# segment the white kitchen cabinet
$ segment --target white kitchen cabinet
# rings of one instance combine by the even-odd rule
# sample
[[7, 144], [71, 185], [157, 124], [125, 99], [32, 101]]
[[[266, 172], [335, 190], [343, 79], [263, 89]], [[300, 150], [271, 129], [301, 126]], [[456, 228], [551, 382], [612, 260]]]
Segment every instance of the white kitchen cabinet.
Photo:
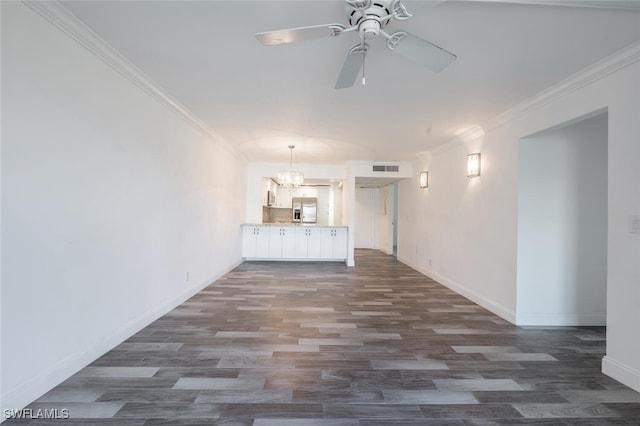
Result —
[[294, 258], [303, 259], [307, 258], [310, 259], [317, 259], [321, 258], [321, 250], [320, 246], [321, 238], [321, 228], [299, 226], [295, 228], [295, 251]]
[[345, 260], [347, 256], [347, 227], [310, 226], [287, 224], [271, 224], [259, 225], [247, 224], [242, 226], [242, 256], [249, 260], [312, 260], [316, 261], [325, 260]]
[[270, 227], [269, 234], [269, 258], [294, 258], [295, 252], [295, 228], [285, 226], [279, 227]]
[[242, 256], [248, 258], [269, 258], [269, 226], [243, 226], [243, 237]]
[[328, 227], [322, 228], [321, 237], [321, 258], [326, 259], [345, 259], [347, 256], [347, 229], [341, 227], [335, 228]]
[[334, 236], [334, 259], [346, 259], [348, 251], [348, 228], [336, 228], [336, 233]]
[[313, 259], [317, 259], [321, 258], [321, 232], [322, 228], [309, 228], [309, 233], [307, 241], [308, 242], [307, 253], [308, 258]]

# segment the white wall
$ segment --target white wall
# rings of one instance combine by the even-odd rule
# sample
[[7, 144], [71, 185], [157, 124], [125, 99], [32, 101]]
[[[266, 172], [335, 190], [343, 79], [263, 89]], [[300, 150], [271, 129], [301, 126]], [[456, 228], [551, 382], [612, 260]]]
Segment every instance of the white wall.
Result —
[[334, 182], [331, 187], [332, 191], [330, 198], [333, 202], [333, 221], [334, 225], [339, 226], [344, 224], [343, 219], [343, 196], [342, 184]]
[[2, 409], [22, 407], [241, 262], [239, 225], [244, 216], [245, 164], [209, 136], [186, 121], [21, 2], [2, 2], [2, 387]]
[[372, 249], [378, 249], [378, 223], [379, 213], [378, 209], [379, 205], [379, 189], [375, 188], [357, 188], [355, 192], [355, 225], [354, 223], [355, 248]]
[[398, 197], [399, 197], [398, 182], [393, 185], [393, 210], [391, 220], [391, 229], [392, 235], [390, 243], [391, 253], [393, 256], [397, 256], [397, 248], [399, 243], [398, 234], [399, 234], [398, 227], [399, 208]]
[[607, 354], [603, 361], [603, 371], [640, 392], [640, 316], [638, 312], [640, 299], [640, 234], [629, 233], [629, 216], [640, 216], [640, 168], [637, 163], [640, 156], [640, 143], [638, 143], [638, 124], [640, 120], [640, 85], [637, 80], [640, 73], [640, 54], [636, 54], [636, 62], [620, 71], [614, 76], [595, 88], [609, 101], [608, 174], [608, 223], [607, 268]]
[[315, 187], [309, 187], [307, 192], [303, 190], [303, 197], [312, 197], [317, 198], [317, 223], [321, 225], [336, 225], [330, 220], [331, 214], [331, 210], [332, 201], [330, 200], [331, 192], [329, 186], [317, 186]]
[[394, 197], [394, 185], [389, 185], [379, 189], [378, 218], [378, 248], [383, 252], [390, 255], [393, 254], [393, 235]]
[[607, 167], [607, 114], [601, 114], [574, 124], [522, 139], [519, 148], [517, 297], [517, 325], [606, 325]]
[[342, 211], [343, 223], [348, 226], [347, 233], [348, 231], [347, 248], [347, 259], [346, 264], [351, 267], [355, 266], [355, 254], [354, 250], [355, 238], [354, 230], [355, 216], [355, 177], [352, 173], [351, 169], [347, 167], [347, 178], [343, 182], [342, 192], [343, 198], [342, 203], [343, 213]]
[[[640, 146], [637, 136], [640, 106], [640, 42], [628, 48], [561, 83], [441, 148], [416, 164], [414, 178], [400, 183], [400, 229], [399, 258], [512, 322], [516, 321], [518, 165], [518, 145], [521, 138], [597, 111], [608, 109], [608, 207], [607, 282], [607, 354], [603, 362], [603, 372], [640, 391], [640, 316], [638, 310], [640, 298], [640, 234], [629, 233], [629, 216], [640, 214], [640, 168], [637, 161], [640, 156]], [[477, 151], [482, 152], [482, 176], [473, 179], [465, 178], [465, 155]], [[429, 170], [430, 187], [424, 191], [418, 188], [417, 170]]]

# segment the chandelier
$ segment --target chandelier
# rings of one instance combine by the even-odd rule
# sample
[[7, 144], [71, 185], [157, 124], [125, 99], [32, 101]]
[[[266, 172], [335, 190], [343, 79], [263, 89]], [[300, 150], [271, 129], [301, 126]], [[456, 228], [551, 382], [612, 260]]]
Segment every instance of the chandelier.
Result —
[[286, 188], [290, 191], [297, 187], [301, 186], [304, 180], [304, 176], [301, 172], [293, 170], [293, 149], [296, 147], [293, 145], [287, 145], [290, 150], [290, 170], [280, 171], [278, 174], [278, 184], [282, 187]]

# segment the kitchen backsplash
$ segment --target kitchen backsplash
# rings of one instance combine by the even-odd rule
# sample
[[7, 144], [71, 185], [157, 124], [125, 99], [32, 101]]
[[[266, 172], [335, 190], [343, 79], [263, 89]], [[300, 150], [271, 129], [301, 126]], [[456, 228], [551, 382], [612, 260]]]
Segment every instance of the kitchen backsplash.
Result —
[[292, 208], [279, 208], [263, 206], [262, 223], [287, 222], [292, 222]]

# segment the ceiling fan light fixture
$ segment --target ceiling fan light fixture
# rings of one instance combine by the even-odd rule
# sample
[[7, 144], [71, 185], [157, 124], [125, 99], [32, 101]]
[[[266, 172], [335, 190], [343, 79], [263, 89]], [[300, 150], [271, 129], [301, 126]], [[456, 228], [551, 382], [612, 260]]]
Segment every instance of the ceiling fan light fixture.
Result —
[[359, 26], [359, 33], [360, 37], [364, 40], [370, 40], [377, 37], [380, 34], [381, 26], [380, 22], [376, 19], [368, 19], [362, 22]]

